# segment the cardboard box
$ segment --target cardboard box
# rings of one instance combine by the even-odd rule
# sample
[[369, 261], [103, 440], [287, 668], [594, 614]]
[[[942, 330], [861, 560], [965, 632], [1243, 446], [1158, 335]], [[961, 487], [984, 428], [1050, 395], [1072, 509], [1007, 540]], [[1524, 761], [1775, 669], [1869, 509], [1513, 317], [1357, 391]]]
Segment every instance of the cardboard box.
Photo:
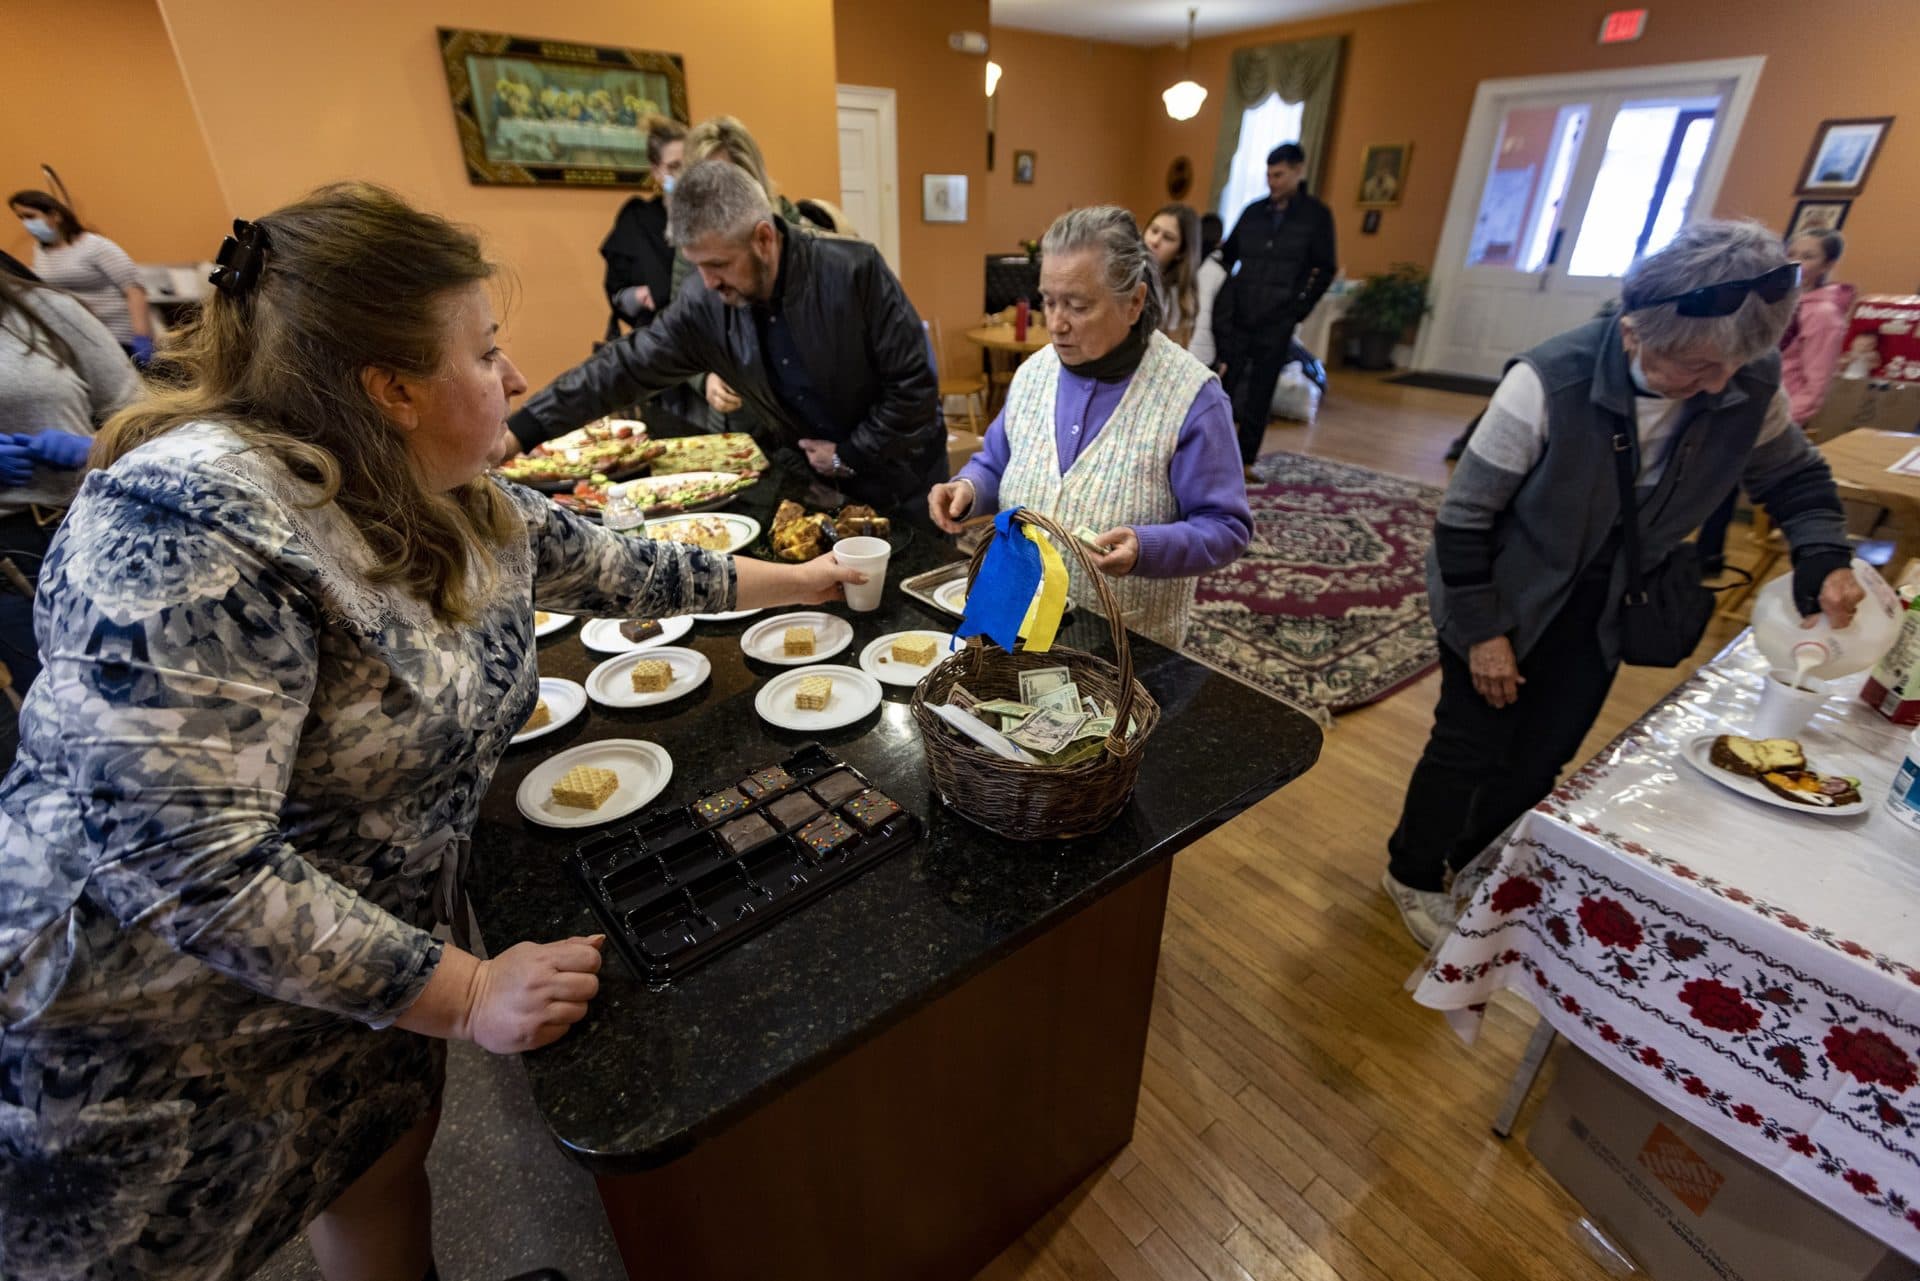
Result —
[[1862, 689], [1861, 699], [1896, 724], [1907, 725], [1920, 724], [1920, 600], [1910, 588], [1900, 593], [1907, 606], [1902, 617], [1902, 627], [1894, 645], [1875, 667]]
[[1835, 378], [1821, 407], [1804, 427], [1809, 439], [1823, 443], [1859, 427], [1911, 433], [1920, 427], [1920, 384]]
[[984, 437], [960, 429], [956, 429], [949, 427], [947, 435], [947, 450], [949, 466], [949, 476], [956, 475], [962, 466], [984, 447]]
[[1528, 1138], [1528, 1148], [1581, 1204], [1590, 1218], [1655, 1281], [1916, 1281], [1920, 1267], [1772, 1174], [1738, 1155], [1569, 1046], [1560, 1057], [1557, 1079]]
[[1920, 382], [1920, 296], [1866, 295], [1857, 299], [1850, 315], [1847, 337], [1842, 346], [1839, 374], [1843, 379], [1874, 379]]

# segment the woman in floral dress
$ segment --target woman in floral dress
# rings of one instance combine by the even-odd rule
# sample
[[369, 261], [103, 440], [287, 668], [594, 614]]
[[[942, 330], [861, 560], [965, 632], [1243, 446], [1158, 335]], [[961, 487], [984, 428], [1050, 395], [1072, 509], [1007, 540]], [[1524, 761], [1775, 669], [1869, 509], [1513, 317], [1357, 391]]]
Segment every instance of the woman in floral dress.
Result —
[[437, 1113], [445, 1037], [506, 1053], [548, 1044], [584, 1015], [597, 986], [600, 938], [518, 945], [484, 962], [429, 931], [464, 918], [459, 877], [482, 795], [537, 695], [533, 609], [646, 617], [833, 599], [852, 576], [829, 560], [783, 567], [611, 534], [482, 472], [522, 377], [496, 345], [486, 263], [473, 236], [374, 187], [332, 187], [252, 224], [236, 224], [202, 320], [173, 357], [179, 377], [112, 421], [41, 575], [36, 630], [46, 667], [25, 704], [19, 760], [0, 788], [0, 1275], [9, 1278], [243, 1278], [304, 1224], [328, 1277], [432, 1277], [424, 1157]]

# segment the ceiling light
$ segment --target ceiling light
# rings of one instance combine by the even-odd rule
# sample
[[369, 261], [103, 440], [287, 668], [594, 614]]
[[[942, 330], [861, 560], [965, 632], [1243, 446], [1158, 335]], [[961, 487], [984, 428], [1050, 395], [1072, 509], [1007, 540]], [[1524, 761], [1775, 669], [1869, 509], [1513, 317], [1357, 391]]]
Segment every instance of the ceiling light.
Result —
[[985, 87], [986, 95], [990, 98], [994, 95], [1003, 72], [1002, 67], [997, 62], [989, 60], [986, 64], [985, 75]]
[[1168, 116], [1177, 121], [1185, 121], [1193, 118], [1199, 111], [1207, 96], [1207, 90], [1191, 78], [1191, 65], [1194, 31], [1197, 8], [1189, 8], [1189, 27], [1186, 45], [1186, 78], [1164, 90], [1162, 96]]

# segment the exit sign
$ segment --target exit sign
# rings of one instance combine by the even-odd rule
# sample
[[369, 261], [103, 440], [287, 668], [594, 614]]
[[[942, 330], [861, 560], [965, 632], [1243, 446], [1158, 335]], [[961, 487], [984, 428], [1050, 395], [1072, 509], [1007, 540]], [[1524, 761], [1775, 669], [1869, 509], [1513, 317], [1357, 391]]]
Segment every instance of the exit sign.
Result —
[[1635, 9], [1609, 12], [1605, 17], [1599, 35], [1599, 43], [1604, 44], [1624, 43], [1638, 40], [1644, 32], [1648, 11], [1644, 9]]

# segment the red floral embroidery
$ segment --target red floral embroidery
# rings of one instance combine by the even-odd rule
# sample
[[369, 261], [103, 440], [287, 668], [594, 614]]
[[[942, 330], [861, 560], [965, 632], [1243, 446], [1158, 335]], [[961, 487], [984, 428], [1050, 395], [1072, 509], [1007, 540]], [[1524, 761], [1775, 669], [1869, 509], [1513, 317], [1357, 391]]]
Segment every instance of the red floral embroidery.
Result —
[[1580, 1011], [1580, 1006], [1577, 1000], [1571, 995], [1567, 995], [1562, 997], [1561, 1004], [1562, 1008], [1569, 1014], [1578, 1014]]
[[1683, 986], [1679, 994], [1681, 1002], [1687, 1006], [1695, 1020], [1717, 1030], [1738, 1033], [1751, 1032], [1761, 1021], [1761, 1012], [1745, 1002], [1738, 990], [1716, 980], [1701, 978], [1692, 980]]
[[1622, 980], [1630, 982], [1637, 980], [1638, 974], [1631, 966], [1623, 962], [1616, 966], [1615, 972]]
[[1849, 1168], [1842, 1177], [1857, 1193], [1870, 1196], [1879, 1192], [1877, 1180], [1869, 1174]]
[[1610, 1024], [1601, 1024], [1598, 1033], [1602, 1040], [1609, 1044], [1618, 1044], [1622, 1039], [1622, 1034]]
[[1883, 1101], [1878, 1104], [1877, 1113], [1879, 1119], [1883, 1125], [1896, 1128], [1905, 1128], [1907, 1121], [1903, 1113], [1889, 1103]]
[[1683, 865], [1675, 863], [1670, 869], [1674, 875], [1682, 879], [1691, 880], [1698, 880], [1698, 873]]
[[1807, 922], [1788, 912], [1779, 917], [1779, 923], [1788, 928], [1800, 932], [1806, 932], [1810, 927]]
[[1491, 907], [1498, 912], [1505, 914], [1533, 906], [1540, 902], [1542, 896], [1539, 886], [1526, 877], [1509, 876], [1496, 889], [1491, 899]]
[[1857, 958], [1867, 958], [1872, 956], [1871, 950], [1856, 942], [1849, 940], [1837, 944], [1840, 950]]
[[1547, 931], [1558, 944], [1564, 947], [1571, 944], [1571, 931], [1564, 918], [1556, 916], [1547, 921]]
[[1733, 1114], [1736, 1119], [1750, 1126], [1758, 1126], [1762, 1124], [1763, 1118], [1762, 1114], [1750, 1104], [1742, 1103], [1735, 1107]]
[[1915, 1084], [1917, 1074], [1913, 1060], [1898, 1046], [1883, 1034], [1873, 1029], [1852, 1030], [1836, 1024], [1823, 1040], [1827, 1056], [1834, 1066], [1866, 1084], [1881, 1084], [1897, 1092], [1903, 1092]]
[[1711, 1093], [1710, 1089], [1702, 1079], [1696, 1076], [1688, 1076], [1683, 1084], [1688, 1093], [1697, 1097], [1704, 1097]]
[[1788, 1140], [1788, 1147], [1795, 1152], [1811, 1157], [1817, 1155], [1819, 1149], [1806, 1135], [1797, 1133]]
[[1457, 982], [1461, 980], [1462, 973], [1457, 965], [1451, 963], [1441, 966], [1437, 973], [1440, 979], [1445, 982]]
[[1684, 962], [1698, 958], [1705, 950], [1705, 944], [1700, 940], [1670, 932], [1663, 937], [1669, 954], [1675, 961]]
[[1796, 1081], [1805, 1081], [1808, 1076], [1808, 1067], [1804, 1052], [1799, 1047], [1788, 1045], [1773, 1045], [1762, 1051], [1765, 1057], [1772, 1060], [1787, 1076]]
[[1631, 951], [1639, 946], [1643, 937], [1641, 927], [1630, 911], [1612, 898], [1583, 899], [1577, 911], [1582, 930], [1604, 946]]
[[1749, 904], [1753, 902], [1751, 896], [1738, 888], [1727, 888], [1722, 895], [1729, 900], [1739, 904]]
[[1776, 986], [1756, 994], [1759, 1000], [1778, 1005], [1788, 1005], [1792, 1003], [1791, 993], [1784, 988]]
[[1663, 1055], [1651, 1046], [1647, 1046], [1642, 1049], [1639, 1056], [1640, 1061], [1647, 1067], [1658, 1069], [1664, 1065]]
[[1909, 1209], [1906, 1217], [1911, 1226], [1920, 1229], [1920, 1208]]

